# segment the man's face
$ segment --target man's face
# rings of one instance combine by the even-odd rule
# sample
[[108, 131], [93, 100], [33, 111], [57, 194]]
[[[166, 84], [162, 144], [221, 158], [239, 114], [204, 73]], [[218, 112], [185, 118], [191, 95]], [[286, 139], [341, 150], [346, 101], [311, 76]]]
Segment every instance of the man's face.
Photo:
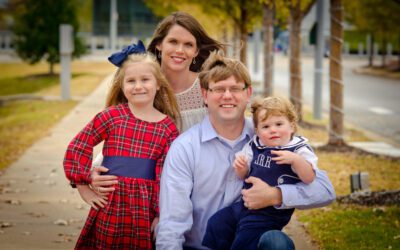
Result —
[[245, 84], [241, 81], [237, 81], [234, 76], [231, 76], [226, 79], [216, 82], [210, 81], [208, 90], [202, 89], [203, 98], [208, 107], [209, 114], [210, 120], [214, 125], [215, 123], [222, 124], [228, 124], [238, 122], [244, 119], [244, 113], [246, 106], [250, 99], [252, 92], [251, 86], [245, 88]]

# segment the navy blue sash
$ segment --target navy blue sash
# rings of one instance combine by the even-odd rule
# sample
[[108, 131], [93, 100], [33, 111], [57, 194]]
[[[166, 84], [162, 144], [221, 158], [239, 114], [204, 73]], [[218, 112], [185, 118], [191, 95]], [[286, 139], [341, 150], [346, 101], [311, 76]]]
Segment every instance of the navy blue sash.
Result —
[[149, 159], [143, 158], [125, 157], [121, 156], [105, 156], [102, 165], [110, 170], [103, 175], [112, 175], [126, 177], [143, 178], [141, 179], [155, 180], [155, 175], [156, 160]]

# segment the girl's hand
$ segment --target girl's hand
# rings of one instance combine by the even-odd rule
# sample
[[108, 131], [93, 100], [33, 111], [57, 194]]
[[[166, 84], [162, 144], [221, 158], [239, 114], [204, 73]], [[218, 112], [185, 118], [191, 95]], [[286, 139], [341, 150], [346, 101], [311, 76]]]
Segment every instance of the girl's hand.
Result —
[[274, 162], [275, 160], [277, 164], [288, 164], [292, 165], [299, 156], [299, 155], [290, 151], [276, 150], [272, 150], [271, 153], [276, 156], [271, 158]]
[[244, 155], [240, 155], [236, 157], [233, 163], [233, 167], [237, 176], [241, 179], [243, 180], [246, 176], [248, 173], [248, 168], [247, 161]]
[[106, 196], [111, 192], [115, 190], [116, 189], [112, 186], [118, 183], [117, 176], [109, 175], [101, 175], [101, 173], [105, 173], [108, 172], [108, 169], [102, 166], [98, 167], [93, 167], [91, 173], [91, 180], [92, 178], [91, 186], [94, 192], [95, 191], [98, 195], [102, 196]]
[[153, 236], [152, 235], [152, 240], [155, 241], [156, 239], [156, 234], [155, 229], [159, 221], [159, 217], [155, 217], [151, 225], [151, 232]]

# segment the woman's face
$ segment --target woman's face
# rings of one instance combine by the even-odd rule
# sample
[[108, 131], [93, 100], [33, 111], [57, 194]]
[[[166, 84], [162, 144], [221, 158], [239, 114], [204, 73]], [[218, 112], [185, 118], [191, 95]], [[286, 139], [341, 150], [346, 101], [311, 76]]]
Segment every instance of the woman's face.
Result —
[[175, 24], [170, 29], [168, 33], [164, 39], [156, 47], [161, 53], [161, 67], [164, 73], [171, 71], [178, 72], [187, 70], [188, 72], [191, 64], [198, 53], [198, 50], [196, 42], [196, 38], [186, 29], [179, 25]]

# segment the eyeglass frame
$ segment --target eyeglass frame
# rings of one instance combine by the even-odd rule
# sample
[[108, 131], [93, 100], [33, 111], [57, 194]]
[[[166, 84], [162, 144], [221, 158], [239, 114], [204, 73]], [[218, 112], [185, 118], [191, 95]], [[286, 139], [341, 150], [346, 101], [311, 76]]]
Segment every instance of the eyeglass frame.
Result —
[[222, 87], [208, 88], [206, 89], [212, 93], [213, 93], [221, 95], [225, 94], [227, 90], [232, 94], [238, 94], [245, 90], [250, 86], [246, 85], [244, 87], [240, 87], [240, 88], [236, 86], [228, 87]]

